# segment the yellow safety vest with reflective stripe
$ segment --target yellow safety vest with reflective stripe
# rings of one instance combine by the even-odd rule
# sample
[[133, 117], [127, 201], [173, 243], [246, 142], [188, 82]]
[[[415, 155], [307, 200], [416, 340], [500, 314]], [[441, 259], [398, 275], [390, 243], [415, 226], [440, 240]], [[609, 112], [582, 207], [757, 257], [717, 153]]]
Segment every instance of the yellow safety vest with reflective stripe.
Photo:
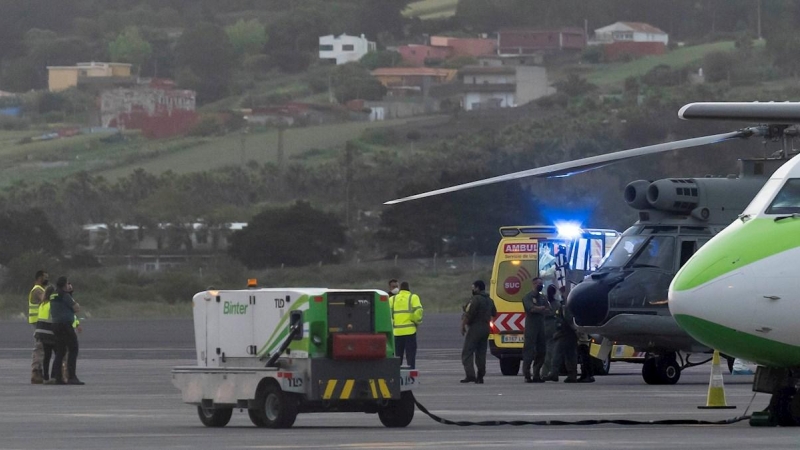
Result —
[[44, 287], [37, 284], [33, 287], [29, 293], [28, 301], [29, 307], [29, 324], [34, 324], [38, 321], [39, 307], [39, 303], [33, 303], [34, 298], [34, 294], [37, 290], [45, 291]]
[[406, 336], [416, 333], [417, 326], [421, 323], [423, 315], [423, 310], [419, 296], [408, 291], [402, 290], [397, 294], [389, 299], [392, 312], [393, 322], [393, 330], [395, 336]]
[[48, 301], [40, 304], [38, 310], [38, 320], [44, 322], [50, 322], [50, 302]]

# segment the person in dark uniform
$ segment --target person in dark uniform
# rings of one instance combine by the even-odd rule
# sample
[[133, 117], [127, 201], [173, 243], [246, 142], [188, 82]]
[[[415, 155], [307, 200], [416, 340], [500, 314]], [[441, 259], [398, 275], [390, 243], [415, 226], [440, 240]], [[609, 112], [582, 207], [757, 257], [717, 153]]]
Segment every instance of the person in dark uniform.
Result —
[[567, 383], [573, 383], [578, 382], [577, 375], [577, 353], [578, 339], [576, 330], [573, 327], [573, 318], [567, 307], [562, 304], [556, 312], [556, 350], [552, 361], [551, 372], [545, 377], [549, 380], [558, 381], [558, 376], [559, 368], [564, 364], [568, 375], [564, 382]]
[[593, 374], [593, 361], [590, 353], [591, 339], [586, 333], [578, 333], [578, 357], [581, 367], [581, 374], [578, 380], [581, 383], [590, 383], [595, 382]]
[[546, 351], [545, 360], [541, 372], [545, 381], [557, 381], [557, 378], [554, 380], [548, 376], [551, 371], [552, 362], [555, 351], [555, 344], [556, 320], [555, 313], [562, 303], [559, 299], [555, 285], [551, 284], [547, 286], [546, 296], [550, 309], [544, 316], [544, 326], [546, 342]]
[[[478, 384], [483, 384], [486, 370], [486, 355], [490, 330], [490, 321], [498, 314], [493, 301], [485, 291], [485, 283], [481, 280], [476, 280], [472, 286], [472, 297], [466, 305], [462, 316], [461, 331], [465, 338], [462, 351], [462, 362], [467, 376], [460, 383], [474, 382]], [[473, 365], [473, 359], [477, 369], [477, 377]]]
[[[544, 363], [546, 352], [546, 342], [544, 326], [544, 316], [550, 308], [547, 301], [541, 292], [544, 286], [541, 277], [532, 279], [533, 290], [524, 296], [522, 300], [523, 308], [526, 314], [525, 319], [523, 354], [523, 372], [525, 383], [535, 382], [537, 383], [545, 381], [541, 378], [541, 369]], [[531, 363], [534, 367], [531, 372]]]

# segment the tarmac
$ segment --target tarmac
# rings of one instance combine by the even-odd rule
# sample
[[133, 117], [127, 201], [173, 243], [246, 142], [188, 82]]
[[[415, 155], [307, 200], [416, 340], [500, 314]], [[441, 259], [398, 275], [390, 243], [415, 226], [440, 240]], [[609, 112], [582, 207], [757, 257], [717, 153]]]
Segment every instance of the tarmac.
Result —
[[[404, 429], [385, 429], [375, 415], [355, 413], [300, 414], [293, 428], [284, 431], [254, 428], [245, 412], [236, 411], [228, 427], [217, 429], [204, 428], [200, 422], [194, 406], [183, 404], [178, 390], [169, 381], [172, 366], [195, 364], [192, 320], [122, 321], [85, 320], [77, 373], [86, 386], [48, 386], [28, 384], [32, 340], [30, 328], [22, 322], [0, 322], [0, 449], [429, 449], [510, 448], [625, 449], [700, 449], [799, 448], [800, 428], [752, 428], [746, 421], [728, 425], [635, 425], [596, 425], [456, 427], [438, 424], [417, 410], [413, 422]], [[421, 374], [414, 396], [433, 413], [448, 419], [466, 421], [501, 420], [512, 421], [617, 419], [648, 420], [679, 419], [721, 420], [730, 418], [767, 407], [768, 395], [751, 393], [752, 376], [733, 376], [723, 371], [728, 404], [738, 406], [733, 410], [698, 410], [697, 406], [705, 404], [710, 372], [709, 364], [685, 370], [677, 386], [649, 386], [642, 381], [639, 364], [613, 363], [609, 376], [597, 377], [596, 383], [573, 385], [561, 383], [524, 384], [522, 378], [501, 376], [496, 358], [488, 356], [488, 373], [484, 385], [461, 384], [459, 316], [455, 314], [428, 314], [420, 331], [417, 367]]]

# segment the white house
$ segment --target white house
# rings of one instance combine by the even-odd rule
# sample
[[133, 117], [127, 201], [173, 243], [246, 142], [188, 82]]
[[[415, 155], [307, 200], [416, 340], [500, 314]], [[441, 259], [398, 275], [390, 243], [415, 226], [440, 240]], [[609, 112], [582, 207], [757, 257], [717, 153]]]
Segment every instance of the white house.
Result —
[[365, 54], [376, 50], [376, 46], [375, 42], [368, 41], [362, 33], [360, 37], [343, 34], [339, 36], [330, 35], [319, 37], [319, 58], [327, 60], [335, 60], [337, 65], [359, 61]]
[[589, 44], [605, 44], [617, 42], [658, 42], [668, 45], [668, 34], [656, 27], [645, 23], [635, 22], [617, 22], [615, 23], [595, 30], [595, 40]]
[[556, 92], [548, 83], [546, 68], [539, 66], [466, 66], [460, 70], [458, 75], [462, 83], [462, 107], [466, 110], [491, 109], [521, 106], [531, 101]]

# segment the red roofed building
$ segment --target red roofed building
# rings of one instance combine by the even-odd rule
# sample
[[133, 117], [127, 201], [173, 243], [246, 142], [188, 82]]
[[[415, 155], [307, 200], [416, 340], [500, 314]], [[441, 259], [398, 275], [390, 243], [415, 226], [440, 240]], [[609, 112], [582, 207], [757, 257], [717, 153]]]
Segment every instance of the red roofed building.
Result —
[[401, 54], [403, 61], [407, 64], [412, 65], [417, 67], [421, 67], [425, 65], [426, 61], [437, 60], [441, 61], [450, 58], [452, 52], [450, 47], [437, 47], [428, 45], [410, 44], [397, 47], [397, 51]]

